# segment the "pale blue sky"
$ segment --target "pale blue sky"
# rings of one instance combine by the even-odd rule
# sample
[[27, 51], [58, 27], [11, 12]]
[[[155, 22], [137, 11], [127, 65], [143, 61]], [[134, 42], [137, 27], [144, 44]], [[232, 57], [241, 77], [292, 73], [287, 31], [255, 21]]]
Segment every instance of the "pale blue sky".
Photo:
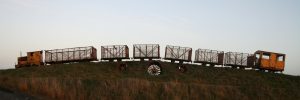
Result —
[[252, 53], [258, 50], [264, 50], [285, 53], [287, 54], [285, 74], [300, 75], [300, 69], [298, 57], [300, 57], [300, 5], [300, 0], [208, 0], [130, 0], [35, 0], [0, 0], [0, 44], [1, 48], [0, 57], [0, 69], [12, 68], [21, 52], [33, 51], [38, 50], [53, 49], [92, 45], [99, 49], [101, 45], [120, 44], [127, 44], [132, 49], [132, 44], [141, 43], [155, 43], [159, 44], [164, 48], [166, 44], [192, 47], [194, 50], [199, 48]]

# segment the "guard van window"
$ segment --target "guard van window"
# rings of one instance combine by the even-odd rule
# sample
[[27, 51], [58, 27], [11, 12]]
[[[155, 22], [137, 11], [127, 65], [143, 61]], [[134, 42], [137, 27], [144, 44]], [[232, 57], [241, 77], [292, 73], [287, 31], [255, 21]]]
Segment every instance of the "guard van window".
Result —
[[263, 54], [262, 57], [264, 59], [270, 59], [270, 55], [268, 54]]
[[283, 56], [277, 56], [277, 61], [283, 61]]

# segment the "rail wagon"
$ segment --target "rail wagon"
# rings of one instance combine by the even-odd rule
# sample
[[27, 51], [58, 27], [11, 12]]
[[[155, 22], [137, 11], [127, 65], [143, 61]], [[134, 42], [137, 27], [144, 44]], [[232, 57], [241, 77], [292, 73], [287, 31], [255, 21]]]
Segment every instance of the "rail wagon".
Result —
[[127, 45], [109, 45], [107, 46], [101, 46], [101, 60], [110, 60], [108, 61], [113, 62], [114, 60], [121, 61], [123, 60], [121, 59], [129, 59], [129, 49]]
[[191, 62], [192, 60], [191, 61], [192, 53], [192, 48], [187, 47], [183, 47], [177, 46], [167, 45], [165, 51], [165, 58], [163, 59], [170, 60], [174, 63], [175, 61], [184, 62]]
[[256, 58], [255, 67], [256, 68], [262, 70], [266, 70], [274, 72], [277, 71], [282, 71], [280, 72], [284, 71], [285, 63], [285, 56], [286, 56], [285, 54], [272, 52], [257, 50], [254, 54]]
[[27, 52], [27, 56], [19, 57], [18, 58], [18, 64], [14, 66], [16, 67], [14, 68], [18, 68], [32, 66], [38, 66], [43, 65], [43, 51], [35, 51], [31, 52]]
[[160, 48], [159, 44], [134, 44], [133, 47], [133, 58], [136, 59], [141, 59], [139, 60], [144, 61], [144, 59], [149, 59], [150, 62], [153, 59], [160, 59]]
[[219, 65], [223, 65], [224, 51], [211, 50], [207, 49], [197, 49], [195, 52], [195, 58], [194, 63], [200, 63], [205, 66], [208, 64], [210, 64], [210, 66]]
[[229, 52], [225, 53], [225, 61], [224, 65], [227, 66], [232, 66], [230, 67], [235, 68], [239, 67], [241, 69], [252, 67], [253, 67], [254, 63], [253, 56], [254, 58], [253, 54], [244, 53], [234, 52]]
[[136, 59], [140, 59], [140, 61], [144, 61], [144, 59], [149, 59], [149, 66], [147, 70], [147, 72], [151, 75], [160, 75], [162, 70], [162, 67], [159, 62], [155, 61], [152, 61], [152, 59], [160, 59], [160, 48], [159, 44], [134, 44], [133, 47], [133, 58]]
[[120, 70], [127, 70], [127, 64], [124, 62], [121, 61], [124, 59], [129, 59], [129, 49], [127, 45], [109, 45], [105, 46], [101, 46], [101, 60], [108, 60], [110, 62], [114, 62], [112, 61], [117, 60], [117, 65]]
[[77, 62], [93, 61], [97, 61], [97, 49], [92, 46], [87, 46], [89, 47], [81, 47], [69, 48], [61, 49], [45, 50], [45, 63], [48, 64], [64, 63]]
[[176, 62], [174, 61], [179, 61], [179, 65], [178, 68], [180, 72], [184, 72], [188, 69], [183, 65], [183, 62], [192, 62], [191, 58], [192, 56], [192, 48], [188, 47], [183, 47], [177, 46], [167, 45], [165, 51], [165, 58], [163, 59], [167, 60], [171, 60], [172, 63]]

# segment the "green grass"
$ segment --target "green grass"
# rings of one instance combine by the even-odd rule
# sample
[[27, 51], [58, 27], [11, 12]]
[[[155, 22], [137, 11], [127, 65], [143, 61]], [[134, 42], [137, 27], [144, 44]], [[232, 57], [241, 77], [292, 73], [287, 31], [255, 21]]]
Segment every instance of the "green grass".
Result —
[[74, 99], [82, 100], [87, 99], [123, 99], [127, 100], [136, 99], [163, 99], [161, 100], [170, 99], [223, 99], [227, 100], [238, 99], [244, 99], [248, 100], [257, 99], [300, 99], [300, 77], [281, 74], [269, 73], [247, 70], [241, 70], [226, 68], [220, 68], [206, 67], [194, 65], [186, 65], [188, 69], [186, 73], [180, 73], [176, 68], [178, 64], [176, 64], [161, 62], [163, 73], [159, 76], [149, 76], [146, 71], [148, 64], [147, 62], [126, 62], [128, 65], [128, 70], [124, 72], [118, 70], [116, 63], [102, 62], [100, 63], [86, 63], [66, 64], [36, 67], [31, 67], [16, 69], [4, 70], [0, 71], [0, 87], [13, 91], [20, 91], [35, 96], [50, 99], [59, 99], [63, 100]]

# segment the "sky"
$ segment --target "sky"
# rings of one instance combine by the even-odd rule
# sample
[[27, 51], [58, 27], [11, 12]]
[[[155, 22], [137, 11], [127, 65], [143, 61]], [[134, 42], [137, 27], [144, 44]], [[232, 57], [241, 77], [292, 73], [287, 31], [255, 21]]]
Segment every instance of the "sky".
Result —
[[[188, 47], [192, 47], [194, 50], [200, 48], [217, 50], [249, 53], [253, 53], [257, 50], [263, 50], [287, 54], [286, 61], [285, 74], [296, 75], [300, 75], [299, 56], [300, 58], [300, 0], [0, 0], [0, 69], [5, 69], [14, 68], [21, 51], [24, 57], [26, 52], [31, 51], [55, 49], [86, 46], [93, 46], [99, 49], [103, 45], [116, 45], [123, 44], [128, 45], [132, 50], [132, 44], [137, 44], [150, 43], [159, 44], [163, 48], [167, 45], [172, 45]], [[100, 57], [100, 51], [97, 56]]]

